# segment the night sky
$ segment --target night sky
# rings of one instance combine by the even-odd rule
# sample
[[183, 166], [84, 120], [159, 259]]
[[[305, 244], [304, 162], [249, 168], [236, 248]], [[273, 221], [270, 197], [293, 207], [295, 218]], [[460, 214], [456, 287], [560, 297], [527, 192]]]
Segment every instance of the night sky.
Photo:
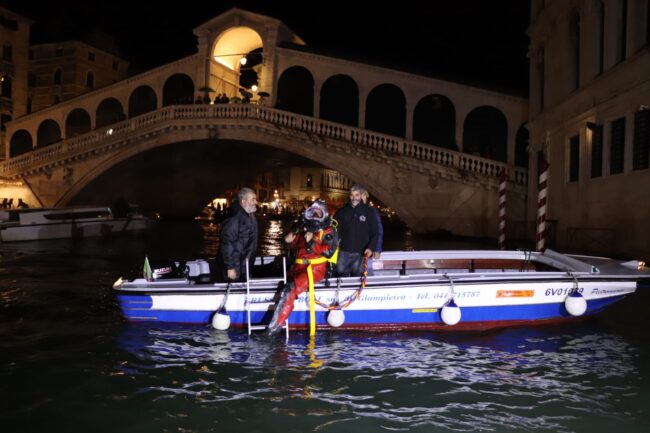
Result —
[[[130, 62], [132, 75], [196, 52], [196, 40], [191, 29], [234, 6], [280, 19], [304, 40], [315, 51], [387, 67], [501, 90], [520, 95], [527, 95], [528, 88], [527, 37], [525, 32], [529, 21], [529, 0], [463, 0], [427, 2], [403, 0], [378, 10], [370, 9], [370, 3], [334, 0], [325, 2], [250, 1], [177, 2], [178, 6], [165, 8], [158, 2], [140, 2], [120, 0], [81, 3], [70, 0], [43, 3], [20, 0], [1, 0], [4, 6], [34, 20], [32, 43], [80, 39], [91, 43], [103, 39], [97, 35], [103, 33], [113, 36], [122, 57]], [[307, 9], [317, 8], [317, 13], [311, 12]]]

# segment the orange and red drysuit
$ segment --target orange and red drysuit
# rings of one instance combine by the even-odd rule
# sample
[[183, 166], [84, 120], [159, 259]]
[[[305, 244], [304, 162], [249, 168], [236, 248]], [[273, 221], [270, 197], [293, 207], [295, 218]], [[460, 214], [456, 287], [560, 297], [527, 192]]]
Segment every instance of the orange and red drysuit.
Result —
[[329, 226], [314, 233], [310, 241], [306, 242], [304, 233], [295, 236], [289, 247], [294, 252], [296, 260], [289, 272], [289, 280], [281, 298], [277, 305], [276, 310], [269, 326], [269, 331], [274, 332], [284, 323], [294, 308], [294, 301], [309, 288], [309, 281], [307, 267], [311, 264], [314, 283], [326, 278], [328, 262], [335, 261], [338, 248], [338, 235], [335, 227]]

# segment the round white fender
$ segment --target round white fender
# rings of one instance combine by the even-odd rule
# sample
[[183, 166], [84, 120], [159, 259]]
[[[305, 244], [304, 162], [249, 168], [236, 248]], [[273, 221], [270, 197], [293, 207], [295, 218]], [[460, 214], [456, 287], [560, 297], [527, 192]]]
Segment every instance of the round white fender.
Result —
[[215, 313], [212, 319], [212, 327], [218, 330], [226, 330], [229, 328], [231, 321], [230, 316], [226, 313], [221, 313], [217, 312], [219, 313]]
[[460, 322], [461, 318], [461, 310], [454, 301], [455, 300], [451, 299], [442, 307], [440, 314], [442, 321], [447, 325], [451, 326], [455, 325]]
[[342, 309], [332, 309], [334, 310], [330, 310], [327, 316], [327, 321], [329, 325], [335, 328], [337, 328], [341, 326], [344, 322], [345, 321], [345, 317], [344, 313]]
[[565, 300], [564, 304], [567, 311], [571, 316], [579, 316], [583, 315], [586, 311], [587, 307], [587, 302], [583, 295], [575, 291], [573, 293], [569, 294]]

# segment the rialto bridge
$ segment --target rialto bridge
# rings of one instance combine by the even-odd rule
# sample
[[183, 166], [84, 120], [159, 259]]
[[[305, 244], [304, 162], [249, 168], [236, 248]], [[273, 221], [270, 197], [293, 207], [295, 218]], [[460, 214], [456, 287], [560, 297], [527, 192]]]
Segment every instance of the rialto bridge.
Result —
[[[7, 159], [0, 164], [0, 177], [27, 190], [31, 202], [45, 206], [62, 206], [92, 196], [93, 186], [100, 178], [104, 183], [126, 179], [116, 174], [131, 161], [142, 165], [141, 178], [134, 172], [131, 186], [147, 181], [146, 176], [157, 168], [148, 166], [148, 155], [171, 148], [172, 170], [165, 175], [179, 182], [190, 177], [197, 187], [185, 189], [177, 183], [150, 198], [164, 208], [179, 204], [189, 213], [199, 210], [213, 193], [237, 185], [263, 161], [254, 155], [292, 155], [326, 166], [368, 186], [371, 193], [393, 209], [416, 231], [444, 229], [463, 235], [496, 236], [498, 221], [498, 177], [504, 170], [508, 177], [508, 219], [525, 221], [527, 172], [525, 168], [527, 136], [522, 126], [526, 119], [527, 100], [498, 92], [309, 52], [302, 41], [278, 20], [236, 9], [231, 10], [195, 28], [199, 51], [193, 55], [17, 119], [8, 124], [5, 145]], [[229, 96], [231, 104], [211, 103], [220, 93]], [[252, 103], [231, 103], [248, 92], [252, 95]], [[201, 168], [202, 151], [217, 156]], [[248, 66], [242, 66], [241, 58], [250, 59]], [[120, 192], [129, 185], [115, 185]], [[182, 159], [192, 154], [192, 163]]]

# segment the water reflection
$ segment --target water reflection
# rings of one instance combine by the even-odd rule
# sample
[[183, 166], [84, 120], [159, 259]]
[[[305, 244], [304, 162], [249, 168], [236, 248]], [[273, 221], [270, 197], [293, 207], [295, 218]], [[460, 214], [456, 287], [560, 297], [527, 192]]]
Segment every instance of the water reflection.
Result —
[[436, 426], [455, 431], [502, 430], [505, 424], [515, 431], [526, 430], [570, 431], [569, 422], [599, 412], [615, 418], [629, 416], [622, 411], [620, 402], [633, 399], [638, 390], [633, 380], [638, 373], [633, 362], [636, 349], [619, 336], [606, 332], [593, 324], [577, 327], [536, 329], [524, 328], [479, 335], [444, 335], [417, 333], [374, 334], [360, 333], [320, 333], [310, 349], [306, 334], [293, 334], [288, 344], [258, 335], [249, 338], [241, 331], [222, 333], [207, 328], [130, 326], [123, 331], [118, 344], [134, 358], [119, 367], [126, 373], [136, 376], [150, 370], [184, 367], [187, 374], [182, 383], [170, 390], [168, 384], [150, 384], [145, 391], [168, 396], [176, 395], [179, 385], [185, 394], [200, 395], [203, 402], [243, 399], [271, 401], [276, 405], [294, 405], [296, 399], [310, 399], [315, 409], [334, 418], [317, 424], [323, 428], [361, 418], [377, 419], [390, 428]]

